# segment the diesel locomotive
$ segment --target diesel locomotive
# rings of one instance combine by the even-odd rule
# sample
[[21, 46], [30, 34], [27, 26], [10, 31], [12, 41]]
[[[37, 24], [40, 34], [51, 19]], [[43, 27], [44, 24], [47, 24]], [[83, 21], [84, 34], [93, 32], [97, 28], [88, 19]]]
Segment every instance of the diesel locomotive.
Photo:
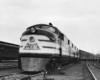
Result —
[[39, 72], [45, 69], [45, 70], [52, 69], [56, 69], [60, 68], [60, 67], [68, 64], [73, 62], [77, 62], [79, 58], [79, 51], [77, 47], [63, 34], [60, 30], [52, 25], [52, 23], [48, 23], [50, 24], [38, 24], [28, 27], [23, 33], [20, 39], [20, 45], [19, 52], [18, 63], [19, 69], [24, 70], [22, 71], [33, 72]]

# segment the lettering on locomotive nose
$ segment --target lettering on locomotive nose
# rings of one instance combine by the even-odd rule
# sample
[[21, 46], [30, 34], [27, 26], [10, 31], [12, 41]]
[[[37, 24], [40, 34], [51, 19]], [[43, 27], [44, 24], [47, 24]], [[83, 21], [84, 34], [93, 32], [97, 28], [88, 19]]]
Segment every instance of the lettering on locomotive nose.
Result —
[[29, 39], [29, 41], [32, 42], [30, 43], [35, 42], [35, 38], [31, 36]]
[[39, 50], [40, 49], [37, 43], [31, 44], [29, 43], [28, 42], [24, 48], [26, 50]]

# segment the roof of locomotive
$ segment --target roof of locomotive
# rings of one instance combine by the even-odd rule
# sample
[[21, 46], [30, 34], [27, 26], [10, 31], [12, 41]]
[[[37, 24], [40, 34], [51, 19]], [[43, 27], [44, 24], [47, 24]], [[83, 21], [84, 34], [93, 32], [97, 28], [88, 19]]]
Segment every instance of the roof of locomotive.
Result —
[[43, 24], [37, 24], [32, 26], [40, 26], [38, 25], [45, 26], [49, 26], [53, 27], [53, 25]]
[[39, 26], [48, 26], [53, 27], [57, 29], [56, 27], [51, 24], [52, 25], [44, 24], [35, 24], [37, 25], [33, 25], [27, 28], [27, 29], [32, 27]]
[[55, 28], [57, 31], [61, 33], [61, 31], [59, 29], [52, 25], [52, 23], [48, 23], [50, 24], [39, 24], [33, 25], [27, 28], [28, 29], [32, 27], [39, 26], [47, 26]]

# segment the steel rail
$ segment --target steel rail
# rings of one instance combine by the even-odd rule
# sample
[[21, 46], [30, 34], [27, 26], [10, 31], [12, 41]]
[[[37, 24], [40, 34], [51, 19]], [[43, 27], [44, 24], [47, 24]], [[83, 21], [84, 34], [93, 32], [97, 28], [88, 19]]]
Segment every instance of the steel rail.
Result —
[[94, 79], [95, 80], [97, 80], [91, 69], [89, 67], [89, 63], [87, 64], [86, 65], [89, 71]]

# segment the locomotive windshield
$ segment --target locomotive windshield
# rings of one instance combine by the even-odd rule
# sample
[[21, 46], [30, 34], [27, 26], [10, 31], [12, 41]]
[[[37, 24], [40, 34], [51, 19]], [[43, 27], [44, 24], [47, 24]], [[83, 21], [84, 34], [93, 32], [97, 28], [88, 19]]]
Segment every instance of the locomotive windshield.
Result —
[[46, 30], [51, 32], [55, 32], [55, 28], [54, 27], [46, 26], [35, 26], [36, 29], [41, 29]]

